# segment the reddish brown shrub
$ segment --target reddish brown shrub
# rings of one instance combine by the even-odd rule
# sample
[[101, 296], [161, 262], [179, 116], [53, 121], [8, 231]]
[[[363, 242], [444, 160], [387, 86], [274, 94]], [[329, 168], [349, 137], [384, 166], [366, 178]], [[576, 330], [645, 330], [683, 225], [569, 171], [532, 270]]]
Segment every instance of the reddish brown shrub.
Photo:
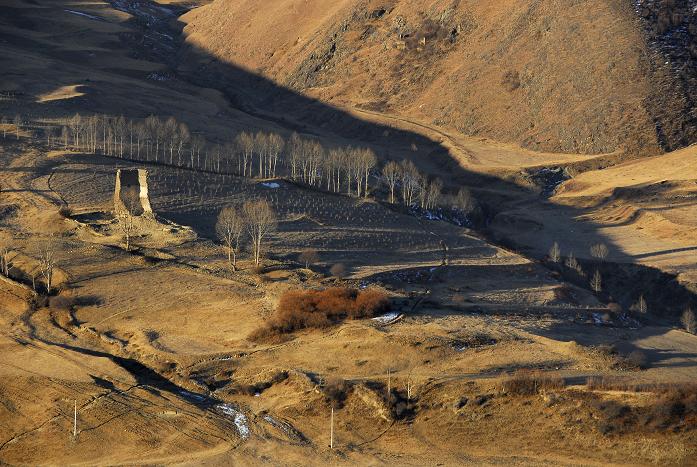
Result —
[[335, 287], [319, 291], [310, 290], [294, 291], [288, 291], [281, 296], [275, 313], [264, 326], [252, 333], [250, 339], [259, 340], [293, 332], [297, 330], [308, 328], [323, 328], [331, 326], [347, 319], [358, 319], [367, 318], [389, 311], [390, 307], [390, 302], [387, 296], [381, 291], [370, 289], [359, 291], [355, 289], [339, 287]]

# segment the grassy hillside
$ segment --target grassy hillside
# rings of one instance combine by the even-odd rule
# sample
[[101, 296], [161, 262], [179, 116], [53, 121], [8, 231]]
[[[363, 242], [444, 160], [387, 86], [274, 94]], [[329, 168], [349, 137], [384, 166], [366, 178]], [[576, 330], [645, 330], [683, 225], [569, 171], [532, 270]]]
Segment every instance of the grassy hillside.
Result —
[[[657, 153], [693, 142], [695, 134], [687, 98], [690, 87], [675, 71], [684, 65], [683, 58], [662, 53], [670, 49], [668, 42], [658, 43], [655, 25], [664, 20], [659, 7], [651, 5], [639, 11], [627, 0], [566, 2], [555, 0], [533, 1], [503, 0], [495, 2], [434, 0], [309, 2], [297, 0], [275, 0], [267, 2], [219, 0], [185, 15], [187, 42], [194, 49], [260, 74], [292, 89], [333, 104], [407, 116], [467, 134], [523, 144], [532, 149], [601, 154], [623, 149], [634, 155]], [[247, 97], [255, 88], [243, 89]], [[683, 15], [679, 21], [692, 21]], [[675, 29], [683, 25], [676, 20]]]

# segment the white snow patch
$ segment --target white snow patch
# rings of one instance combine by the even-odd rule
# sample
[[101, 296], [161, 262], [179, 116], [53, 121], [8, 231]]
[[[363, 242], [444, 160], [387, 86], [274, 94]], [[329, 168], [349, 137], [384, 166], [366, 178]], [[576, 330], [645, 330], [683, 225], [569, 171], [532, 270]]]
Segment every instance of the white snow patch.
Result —
[[63, 11], [65, 11], [72, 14], [81, 16], [89, 18], [94, 20], [103, 21], [103, 19], [86, 13], [73, 10], [66, 9]]
[[392, 312], [376, 317], [372, 318], [373, 320], [378, 322], [382, 324], [385, 324], [390, 322], [396, 319], [400, 316], [400, 313], [396, 312]]
[[275, 189], [280, 187], [280, 184], [279, 184], [275, 182], [265, 182], [261, 184], [268, 188]]
[[179, 390], [179, 393], [184, 397], [188, 399], [190, 399], [198, 401], [202, 401], [206, 399], [206, 397], [198, 394], [183, 390]]
[[232, 417], [234, 422], [241, 437], [241, 438], [246, 439], [250, 436], [250, 430], [247, 421], [247, 417], [236, 407], [231, 404], [222, 403], [215, 406], [219, 411], [228, 416]]

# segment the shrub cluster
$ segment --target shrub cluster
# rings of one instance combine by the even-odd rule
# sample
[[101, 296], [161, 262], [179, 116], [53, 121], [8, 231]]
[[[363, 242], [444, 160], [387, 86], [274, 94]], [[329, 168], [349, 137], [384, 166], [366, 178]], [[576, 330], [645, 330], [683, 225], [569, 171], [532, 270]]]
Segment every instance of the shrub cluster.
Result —
[[390, 301], [386, 294], [380, 291], [372, 289], [360, 290], [341, 287], [336, 287], [318, 291], [314, 290], [300, 290], [288, 291], [282, 295], [274, 315], [260, 328], [253, 332], [250, 338], [254, 340], [259, 340], [290, 333], [301, 329], [312, 328], [325, 328], [341, 322], [347, 319], [356, 319], [369, 318], [379, 314], [385, 313], [390, 310]]
[[670, 431], [693, 430], [697, 427], [697, 387], [693, 384], [678, 384], [656, 385], [652, 386], [617, 383], [607, 380], [599, 379], [593, 382], [589, 381], [589, 387], [610, 390], [648, 391], [654, 394], [654, 400], [647, 406], [633, 407], [614, 400], [595, 400], [590, 404], [600, 431], [605, 434], [613, 433]]
[[565, 387], [564, 379], [558, 376], [546, 374], [540, 371], [520, 370], [503, 382], [503, 390], [508, 394], [515, 395], [534, 395], [549, 390], [557, 390]]

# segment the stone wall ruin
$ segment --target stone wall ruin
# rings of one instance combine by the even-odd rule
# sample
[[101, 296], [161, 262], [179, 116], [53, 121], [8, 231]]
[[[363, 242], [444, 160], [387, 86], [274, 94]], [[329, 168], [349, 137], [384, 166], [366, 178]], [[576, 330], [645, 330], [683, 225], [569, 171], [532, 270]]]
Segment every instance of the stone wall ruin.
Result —
[[147, 170], [132, 168], [130, 169], [117, 169], [114, 196], [114, 210], [116, 215], [122, 215], [129, 213], [134, 216], [144, 216], [153, 217], [152, 209], [150, 204], [147, 180]]

